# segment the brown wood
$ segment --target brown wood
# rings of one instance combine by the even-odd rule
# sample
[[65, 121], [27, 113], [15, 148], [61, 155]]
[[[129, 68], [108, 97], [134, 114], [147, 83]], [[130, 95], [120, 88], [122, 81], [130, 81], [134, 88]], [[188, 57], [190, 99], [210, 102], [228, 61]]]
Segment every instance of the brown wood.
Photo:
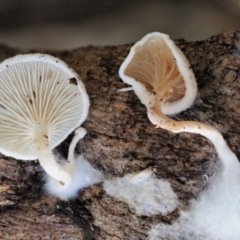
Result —
[[[0, 45], [0, 60], [22, 53], [33, 52], [45, 52], [57, 56], [66, 62], [78, 72], [84, 82], [91, 101], [90, 112], [87, 121], [82, 125], [87, 129], [88, 133], [84, 139], [79, 142], [79, 152], [83, 153], [92, 165], [103, 173], [106, 178], [121, 177], [128, 173], [138, 172], [150, 166], [157, 168], [156, 177], [170, 181], [172, 187], [177, 194], [183, 207], [187, 207], [190, 199], [195, 198], [206, 185], [202, 174], [211, 175], [218, 164], [217, 156], [211, 143], [202, 136], [185, 133], [175, 134], [156, 128], [150, 123], [146, 115], [146, 110], [133, 92], [116, 92], [121, 88], [126, 86], [118, 76], [118, 70], [120, 65], [129, 52], [130, 45], [106, 47], [88, 47], [58, 52], [37, 50], [21, 51]], [[67, 202], [63, 202], [46, 195], [43, 188], [43, 172], [37, 161], [17, 161], [12, 158], [2, 156], [0, 160], [0, 239], [14, 240], [19, 239], [126, 239], [147, 239], [147, 234], [153, 225], [162, 222], [171, 224], [179, 217], [178, 209], [166, 216], [156, 215], [150, 217], [138, 216], [124, 203], [108, 195], [99, 184], [80, 191], [78, 199]], [[240, 72], [240, 31], [229, 31], [202, 41], [189, 43], [183, 40], [175, 41], [189, 60], [197, 79], [199, 91], [195, 104], [189, 109], [173, 118], [177, 120], [196, 120], [213, 125], [221, 131], [233, 151], [240, 157], [239, 143], [240, 139]], [[66, 157], [72, 135], [55, 150]]]

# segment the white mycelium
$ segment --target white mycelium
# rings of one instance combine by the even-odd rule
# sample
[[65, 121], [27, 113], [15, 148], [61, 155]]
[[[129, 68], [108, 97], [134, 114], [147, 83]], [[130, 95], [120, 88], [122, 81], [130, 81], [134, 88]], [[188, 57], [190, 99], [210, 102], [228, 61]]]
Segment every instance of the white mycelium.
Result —
[[72, 176], [66, 169], [55, 160], [51, 150], [62, 142], [76, 127], [80, 126], [87, 116], [89, 107], [89, 99], [83, 84], [77, 73], [61, 60], [46, 54], [27, 54], [17, 56], [3, 61], [0, 65], [0, 132], [1, 136], [0, 141], [0, 151], [5, 155], [24, 160], [32, 160], [38, 158], [41, 165], [47, 173], [53, 178], [57, 180], [59, 184], [66, 187], [71, 183]]
[[177, 196], [173, 191], [169, 182], [165, 180], [156, 179], [156, 178], [152, 176], [152, 170], [148, 169], [136, 174], [129, 174], [121, 178], [115, 178], [111, 180], [106, 180], [103, 186], [105, 191], [110, 195], [117, 198], [122, 201], [127, 202], [132, 209], [139, 215], [150, 216], [156, 214], [160, 214], [165, 215], [171, 212], [177, 208], [178, 204], [178, 200]]

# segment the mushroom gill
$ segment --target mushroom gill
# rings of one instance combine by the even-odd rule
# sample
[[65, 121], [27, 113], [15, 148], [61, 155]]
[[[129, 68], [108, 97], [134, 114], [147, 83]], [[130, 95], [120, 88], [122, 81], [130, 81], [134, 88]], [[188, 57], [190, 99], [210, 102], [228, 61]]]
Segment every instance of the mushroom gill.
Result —
[[124, 71], [125, 75], [137, 80], [143, 84], [149, 92], [156, 94], [157, 99], [163, 103], [169, 102], [171, 103], [179, 100], [184, 97], [186, 89], [185, 84], [183, 77], [179, 71], [177, 64], [171, 49], [168, 46], [163, 38], [160, 36], [145, 42], [143, 45], [141, 45], [136, 47], [134, 56]]

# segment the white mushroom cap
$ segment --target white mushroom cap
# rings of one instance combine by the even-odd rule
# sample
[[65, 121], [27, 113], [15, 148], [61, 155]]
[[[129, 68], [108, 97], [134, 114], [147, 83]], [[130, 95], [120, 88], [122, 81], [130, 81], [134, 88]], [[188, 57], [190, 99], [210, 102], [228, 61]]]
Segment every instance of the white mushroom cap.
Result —
[[[193, 72], [188, 61], [182, 52], [166, 34], [155, 32], [148, 34], [135, 44], [131, 49], [129, 54], [120, 67], [119, 74], [122, 80], [126, 83], [132, 86], [136, 94], [144, 105], [149, 109], [156, 100], [161, 102], [161, 110], [163, 113], [168, 115], [177, 113], [190, 107], [196, 98], [197, 90], [197, 86]], [[156, 92], [158, 94], [157, 100], [156, 98]]]
[[75, 71], [65, 63], [59, 59], [46, 54], [26, 54], [7, 59], [0, 64], [0, 132], [1, 136], [0, 141], [0, 151], [5, 155], [24, 160], [32, 160], [38, 158], [46, 172], [54, 177], [59, 174], [59, 178], [61, 178], [61, 171], [58, 164], [53, 160], [51, 150], [63, 141], [76, 127], [80, 126], [87, 116], [90, 103], [84, 85]]

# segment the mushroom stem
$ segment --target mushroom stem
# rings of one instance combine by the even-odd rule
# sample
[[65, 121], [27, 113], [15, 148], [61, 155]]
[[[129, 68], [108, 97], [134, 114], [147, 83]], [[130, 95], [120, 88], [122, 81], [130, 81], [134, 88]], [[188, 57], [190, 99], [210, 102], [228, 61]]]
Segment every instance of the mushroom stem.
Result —
[[71, 176], [56, 160], [51, 150], [47, 139], [46, 138], [44, 139], [39, 139], [39, 140], [35, 142], [36, 150], [39, 162], [40, 162], [40, 164], [47, 173], [49, 175], [53, 178], [57, 180], [63, 186], [67, 184], [71, 181]]
[[75, 134], [73, 138], [69, 147], [68, 160], [69, 161], [67, 161], [69, 165], [73, 166], [74, 164], [74, 160], [75, 160], [74, 156], [74, 152], [77, 142], [85, 136], [87, 132], [85, 128], [79, 127], [79, 128], [75, 130]]
[[194, 121], [176, 121], [172, 119], [169, 118], [162, 113], [161, 109], [161, 105], [157, 102], [152, 108], [148, 109], [148, 116], [150, 120], [152, 123], [157, 125], [157, 129], [159, 127], [164, 129], [175, 133], [186, 132], [194, 133], [199, 134], [205, 137], [210, 140], [213, 144], [220, 159], [226, 168], [229, 163], [229, 161], [235, 161], [239, 162], [236, 156], [231, 150], [225, 141], [221, 133], [215, 128], [209, 125], [200, 122]]
[[75, 135], [73, 138], [69, 148], [68, 161], [64, 164], [62, 165], [58, 163], [54, 157], [52, 152], [49, 146], [49, 144], [48, 140], [45, 135], [37, 140], [35, 144], [36, 146], [38, 158], [41, 165], [47, 173], [49, 175], [54, 179], [58, 181], [61, 185], [67, 188], [71, 184], [73, 176], [73, 172], [75, 171], [75, 163], [74, 152], [76, 145], [79, 140], [80, 139], [84, 137], [86, 133], [85, 129], [80, 127], [75, 131]]

